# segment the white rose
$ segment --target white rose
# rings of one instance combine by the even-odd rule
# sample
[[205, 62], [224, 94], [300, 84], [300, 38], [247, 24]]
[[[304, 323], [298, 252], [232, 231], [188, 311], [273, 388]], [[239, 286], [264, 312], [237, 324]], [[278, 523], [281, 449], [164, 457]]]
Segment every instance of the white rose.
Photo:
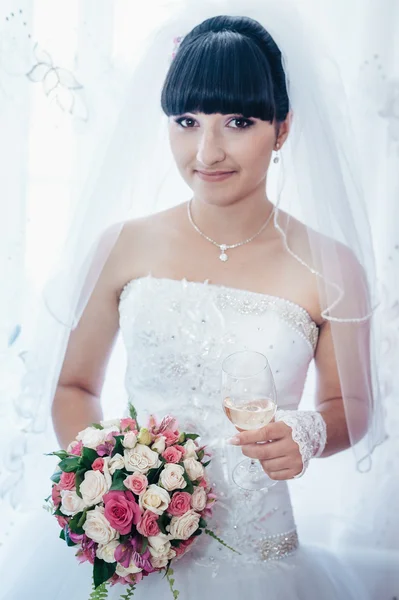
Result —
[[159, 467], [161, 463], [158, 453], [152, 450], [147, 446], [142, 444], [138, 444], [132, 449], [128, 449], [124, 451], [124, 461], [126, 470], [131, 472], [136, 471], [146, 475], [150, 469]]
[[61, 500], [62, 498], [61, 506], [61, 510], [65, 515], [69, 516], [73, 516], [78, 513], [84, 510], [86, 507], [84, 500], [77, 495], [76, 491], [61, 490]]
[[79, 432], [77, 436], [77, 440], [82, 441], [83, 445], [89, 448], [94, 449], [98, 446], [104, 442], [104, 430], [97, 429], [93, 427], [87, 427], [87, 428]]
[[200, 515], [192, 509], [180, 517], [172, 517], [169, 528], [169, 534], [171, 538], [185, 540], [189, 539], [198, 528], [199, 525]]
[[108, 490], [111, 488], [112, 484], [112, 477], [109, 468], [109, 464], [111, 459], [108, 455], [108, 457], [103, 457], [104, 464], [103, 469], [103, 473]]
[[87, 512], [86, 520], [83, 526], [83, 528], [87, 536], [94, 541], [104, 546], [119, 537], [118, 532], [112, 528], [110, 524], [104, 515], [104, 508], [96, 505], [95, 509]]
[[123, 469], [125, 466], [124, 457], [120, 454], [118, 453], [116, 454], [108, 460], [108, 469], [110, 474], [112, 475], [114, 474], [116, 470]]
[[148, 548], [152, 556], [157, 557], [165, 556], [167, 557], [171, 549], [171, 545], [167, 535], [161, 533], [156, 536], [148, 536]]
[[166, 556], [165, 555], [161, 556], [151, 556], [151, 557], [150, 561], [153, 567], [157, 569], [161, 569], [167, 566], [168, 562], [176, 556], [176, 551], [171, 548]]
[[114, 555], [116, 549], [120, 543], [118, 540], [111, 540], [108, 544], [104, 545], [99, 545], [97, 549], [96, 554], [99, 559], [103, 560], [108, 563], [112, 563], [116, 561]]
[[112, 420], [100, 421], [100, 424], [106, 429], [113, 426], [117, 427], [118, 431], [120, 431], [120, 419], [110, 419]]
[[169, 463], [165, 465], [165, 466], [160, 476], [160, 482], [166, 490], [171, 491], [178, 489], [182, 489], [187, 486], [187, 482], [185, 481], [183, 476], [184, 472], [184, 468], [177, 464]]
[[161, 454], [165, 451], [166, 445], [166, 440], [165, 436], [161, 436], [156, 439], [156, 440], [152, 445], [152, 449], [160, 454]]
[[138, 573], [142, 571], [142, 569], [137, 567], [133, 562], [131, 562], [128, 568], [123, 567], [121, 564], [117, 563], [116, 572], [119, 576], [123, 577], [127, 577], [128, 575]]
[[199, 487], [196, 487], [193, 494], [192, 493], [191, 501], [191, 505], [193, 509], [199, 512], [203, 511], [207, 503], [207, 495], [203, 487], [197, 486]]
[[136, 434], [132, 431], [130, 431], [125, 434], [123, 439], [122, 440], [122, 445], [126, 448], [131, 449], [135, 447], [137, 443], [137, 438]]
[[204, 468], [202, 464], [198, 461], [193, 458], [188, 458], [183, 461], [184, 466], [191, 481], [198, 480], [204, 476]]
[[197, 459], [197, 451], [198, 449], [196, 445], [193, 440], [189, 439], [188, 440], [183, 446], [185, 451], [184, 453], [184, 457], [185, 459], [192, 458]]
[[104, 494], [109, 491], [109, 487], [106, 480], [105, 476], [99, 471], [88, 471], [85, 473], [84, 480], [80, 487], [80, 489], [84, 502], [87, 506], [92, 506], [99, 503], [102, 499]]
[[146, 509], [150, 510], [156, 514], [161, 515], [167, 508], [170, 502], [170, 497], [167, 491], [160, 487], [155, 484], [151, 484], [144, 493], [139, 496], [139, 505], [142, 509]]
[[113, 433], [121, 435], [120, 429], [119, 427], [115, 425], [110, 425], [112, 426], [107, 427], [102, 430], [103, 436], [104, 441], [105, 441], [107, 436], [111, 433]]

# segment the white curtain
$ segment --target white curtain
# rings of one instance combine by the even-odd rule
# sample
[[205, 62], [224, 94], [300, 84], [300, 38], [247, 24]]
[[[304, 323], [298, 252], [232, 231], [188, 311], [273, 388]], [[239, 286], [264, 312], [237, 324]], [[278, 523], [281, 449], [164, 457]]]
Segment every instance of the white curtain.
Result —
[[[0, 19], [0, 251], [1, 297], [0, 302], [0, 437], [6, 464], [0, 469], [2, 528], [5, 536], [12, 534], [12, 522], [19, 514], [9, 504], [19, 504], [18, 487], [13, 486], [18, 479], [20, 446], [17, 442], [11, 453], [4, 450], [15, 438], [16, 431], [21, 431], [20, 444], [24, 441], [23, 429], [29, 425], [29, 414], [17, 417], [12, 405], [19, 392], [16, 383], [23, 368], [24, 351], [33, 325], [32, 310], [65, 237], [79, 187], [106, 127], [98, 118], [108, 106], [114, 108], [123, 89], [127, 59], [140, 54], [140, 45], [149, 32], [169, 14], [173, 2], [155, 0], [139, 3], [128, 0], [34, 0], [2, 0]], [[365, 183], [367, 206], [373, 228], [381, 292], [379, 315], [381, 327], [380, 371], [384, 389], [390, 439], [375, 452], [375, 467], [372, 476], [357, 476], [351, 480], [351, 503], [343, 502], [345, 493], [330, 481], [323, 487], [326, 499], [334, 496], [348, 518], [355, 512], [359, 522], [367, 522], [378, 547], [398, 552], [398, 522], [393, 505], [399, 492], [399, 479], [391, 476], [399, 457], [399, 374], [399, 167], [399, 1], [393, 0], [301, 0], [300, 8], [320, 29], [329, 42], [338, 63], [351, 101], [355, 137]], [[106, 416], [115, 416], [115, 388], [121, 406], [124, 401], [123, 382], [124, 354], [119, 342], [112, 358], [103, 396]], [[323, 474], [322, 461], [314, 461], [314, 482]], [[332, 536], [338, 543], [346, 538], [345, 526]], [[338, 456], [330, 460], [339, 471], [342, 458]], [[113, 390], [114, 409], [111, 413], [107, 400]], [[311, 515], [313, 506], [306, 495], [306, 512]], [[295, 489], [299, 500], [304, 481]], [[358, 530], [359, 542], [366, 533]]]

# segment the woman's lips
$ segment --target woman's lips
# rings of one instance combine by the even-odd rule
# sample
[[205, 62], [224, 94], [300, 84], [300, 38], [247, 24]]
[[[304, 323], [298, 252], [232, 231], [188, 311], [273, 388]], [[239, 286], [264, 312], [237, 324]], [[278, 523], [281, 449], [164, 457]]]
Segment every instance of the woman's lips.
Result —
[[233, 175], [235, 173], [234, 171], [221, 173], [222, 174], [217, 174], [205, 173], [200, 171], [196, 171], [197, 174], [199, 178], [205, 181], [215, 182], [217, 181], [221, 181], [226, 179]]

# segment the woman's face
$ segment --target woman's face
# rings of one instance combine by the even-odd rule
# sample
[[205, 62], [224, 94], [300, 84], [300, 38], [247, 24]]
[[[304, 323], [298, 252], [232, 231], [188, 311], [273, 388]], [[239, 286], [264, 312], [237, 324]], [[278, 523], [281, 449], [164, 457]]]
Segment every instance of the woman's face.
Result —
[[[289, 130], [288, 119], [280, 126], [278, 139], [275, 125], [252, 117], [248, 119], [236, 114], [226, 114], [183, 113], [185, 114], [169, 117], [169, 132], [171, 149], [179, 171], [185, 181], [193, 191], [195, 197], [210, 204], [225, 205], [239, 201], [258, 189], [265, 189], [265, 181], [273, 150], [277, 150], [277, 142], [282, 147]], [[226, 178], [218, 180], [212, 177], [202, 178], [201, 172], [210, 173], [218, 171], [233, 172]]]

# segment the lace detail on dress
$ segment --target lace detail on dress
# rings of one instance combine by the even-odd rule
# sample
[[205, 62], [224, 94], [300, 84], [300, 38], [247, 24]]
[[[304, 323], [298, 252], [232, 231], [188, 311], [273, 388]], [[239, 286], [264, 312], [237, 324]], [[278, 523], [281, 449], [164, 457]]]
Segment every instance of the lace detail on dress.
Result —
[[298, 444], [302, 459], [303, 465], [302, 472], [295, 477], [301, 477], [306, 469], [311, 458], [320, 456], [325, 448], [327, 438], [325, 421], [320, 413], [316, 411], [291, 411], [277, 410], [275, 418], [276, 421], [282, 421], [292, 428], [292, 438]]
[[316, 324], [309, 315], [306, 310], [288, 300], [282, 298], [260, 294], [243, 290], [232, 290], [234, 289], [217, 294], [217, 301], [218, 305], [222, 310], [229, 306], [241, 314], [261, 315], [270, 310], [274, 311], [280, 318], [284, 320], [303, 337], [309, 342], [314, 350], [317, 344], [318, 336], [318, 328]]

